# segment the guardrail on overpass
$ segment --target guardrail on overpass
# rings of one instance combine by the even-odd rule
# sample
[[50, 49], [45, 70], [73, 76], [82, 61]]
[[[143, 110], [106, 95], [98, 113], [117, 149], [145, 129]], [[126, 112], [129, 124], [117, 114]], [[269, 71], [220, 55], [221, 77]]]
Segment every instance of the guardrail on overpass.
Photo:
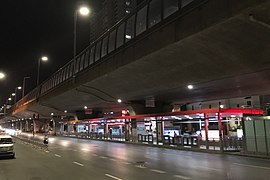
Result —
[[168, 19], [175, 14], [180, 14], [187, 10], [194, 7], [194, 6], [207, 1], [208, 0], [169, 0], [171, 1], [163, 0], [148, 0], [133, 11], [121, 20], [84, 50], [79, 54], [77, 55], [75, 60], [73, 59], [66, 64], [45, 81], [39, 86], [34, 89], [24, 97], [16, 103], [13, 107], [13, 112], [16, 110], [29, 103], [36, 100], [39, 97], [47, 93], [55, 88], [59, 85], [66, 81], [71, 79], [81, 72], [88, 68], [91, 68], [97, 64], [103, 61], [108, 56], [113, 54], [121, 48], [133, 42], [143, 34], [154, 30], [156, 25]]

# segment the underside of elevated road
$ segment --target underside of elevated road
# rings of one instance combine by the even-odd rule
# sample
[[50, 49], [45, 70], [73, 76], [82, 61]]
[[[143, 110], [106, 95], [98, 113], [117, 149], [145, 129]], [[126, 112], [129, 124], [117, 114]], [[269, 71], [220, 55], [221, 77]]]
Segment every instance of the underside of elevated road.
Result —
[[[136, 104], [143, 105], [144, 100], [151, 97], [165, 106], [217, 99], [256, 95], [263, 95], [270, 94], [270, 42], [270, 2], [261, 0], [242, 0], [238, 1], [228, 0], [217, 1], [209, 0], [170, 17], [143, 34], [114, 53], [107, 56], [100, 62], [80, 73], [75, 77], [66, 81], [51, 91], [43, 95], [36, 101], [22, 108], [13, 114], [19, 117], [25, 117], [37, 112], [46, 118], [52, 112], [61, 114], [65, 110], [72, 112], [82, 109], [86, 104], [89, 108], [102, 110], [111, 109], [118, 109]], [[120, 105], [115, 101], [119, 98], [123, 99], [124, 103]], [[193, 90], [186, 89], [189, 84], [194, 86]]]

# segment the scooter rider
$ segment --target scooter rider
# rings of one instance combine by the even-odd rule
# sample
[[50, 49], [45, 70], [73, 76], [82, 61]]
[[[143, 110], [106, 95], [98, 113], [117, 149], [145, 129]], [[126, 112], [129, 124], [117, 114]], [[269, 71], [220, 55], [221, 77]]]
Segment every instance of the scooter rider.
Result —
[[47, 145], [49, 141], [48, 136], [45, 134], [43, 142], [46, 146]]

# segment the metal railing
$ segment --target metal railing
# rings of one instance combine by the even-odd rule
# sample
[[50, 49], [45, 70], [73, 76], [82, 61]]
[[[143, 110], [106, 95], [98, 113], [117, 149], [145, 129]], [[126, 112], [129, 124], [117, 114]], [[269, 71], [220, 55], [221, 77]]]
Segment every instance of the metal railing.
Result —
[[109, 56], [117, 51], [122, 47], [127, 45], [141, 36], [145, 33], [150, 32], [155, 26], [171, 16], [177, 13], [181, 14], [183, 10], [187, 10], [194, 4], [199, 3], [205, 1], [203, 0], [148, 0], [133, 11], [124, 18], [117, 23], [99, 38], [93, 42], [84, 50], [76, 56], [75, 60], [73, 59], [66, 64], [40, 85], [33, 90], [14, 105], [13, 111], [22, 106], [27, 102], [35, 100], [39, 97], [49, 92], [64, 82], [70, 80], [78, 74], [86, 69], [94, 66], [105, 59]]

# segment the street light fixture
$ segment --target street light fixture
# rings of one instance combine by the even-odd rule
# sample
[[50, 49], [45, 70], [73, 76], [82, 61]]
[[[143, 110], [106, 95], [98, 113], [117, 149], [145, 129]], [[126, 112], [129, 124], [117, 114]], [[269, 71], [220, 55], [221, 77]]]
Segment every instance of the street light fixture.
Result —
[[83, 7], [80, 7], [79, 11], [81, 15], [87, 16], [90, 12], [89, 8], [85, 6], [81, 6]]
[[13, 97], [14, 95], [14, 105], [16, 103], [17, 99], [17, 90], [21, 90], [22, 88], [23, 87], [19, 86], [15, 88], [15, 93], [12, 94]]
[[190, 90], [191, 90], [195, 87], [193, 85], [189, 85], [186, 87]]
[[76, 68], [75, 62], [76, 54], [77, 54], [76, 50], [77, 32], [77, 25], [78, 13], [80, 14], [78, 15], [84, 16], [88, 16], [90, 12], [90, 9], [86, 6], [81, 6], [80, 8], [75, 10], [74, 15], [74, 34], [73, 49], [73, 72], [75, 75], [75, 66]]
[[39, 85], [40, 71], [40, 63], [41, 61], [45, 62], [48, 61], [48, 57], [46, 56], [42, 56], [42, 57], [38, 59], [38, 63], [37, 76], [37, 87]]
[[0, 79], [4, 79], [5, 78], [5, 74], [2, 72], [0, 72]]

